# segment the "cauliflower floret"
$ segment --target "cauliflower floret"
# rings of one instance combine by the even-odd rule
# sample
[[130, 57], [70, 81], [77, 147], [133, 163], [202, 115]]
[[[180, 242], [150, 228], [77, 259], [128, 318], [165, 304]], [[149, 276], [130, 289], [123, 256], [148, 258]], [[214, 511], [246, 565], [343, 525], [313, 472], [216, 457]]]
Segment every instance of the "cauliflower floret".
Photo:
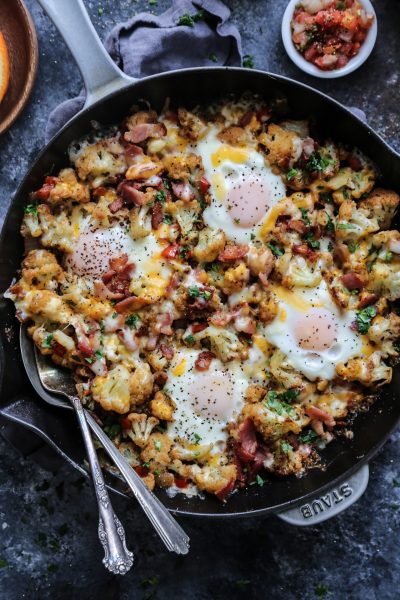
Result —
[[95, 184], [98, 185], [107, 180], [108, 177], [124, 173], [127, 167], [124, 149], [120, 142], [115, 138], [108, 138], [110, 139], [101, 140], [93, 144], [87, 145], [77, 151], [73, 150], [70, 153], [71, 159], [74, 164], [79, 176], [80, 180], [95, 180]]
[[301, 139], [294, 131], [286, 130], [278, 125], [271, 123], [268, 127], [268, 132], [260, 134], [258, 141], [267, 149], [267, 160], [272, 165], [277, 165], [282, 168], [287, 168], [294, 164], [300, 157], [302, 152], [302, 146]]
[[104, 376], [97, 376], [92, 380], [91, 389], [93, 399], [101, 405], [103, 409], [108, 411], [112, 410], [120, 414], [128, 413], [130, 406], [130, 372], [124, 365], [116, 365]]
[[368, 288], [375, 293], [380, 296], [380, 295], [385, 296], [388, 300], [393, 301], [400, 298], [400, 270], [398, 261], [394, 261], [390, 263], [385, 263], [378, 260], [373, 263], [370, 274], [369, 284]]
[[226, 328], [222, 329], [211, 325], [203, 330], [193, 335], [196, 341], [206, 338], [209, 339], [211, 345], [211, 349], [223, 363], [238, 357], [244, 358], [245, 347], [238, 337], [236, 333], [230, 329]]
[[195, 259], [199, 262], [212, 262], [217, 259], [218, 256], [225, 246], [225, 233], [220, 229], [213, 229], [206, 227], [200, 231], [198, 242], [193, 251]]
[[22, 298], [17, 300], [17, 304], [20, 304], [24, 306], [24, 310], [31, 316], [39, 315], [45, 319], [54, 323], [71, 324], [76, 321], [74, 313], [68, 305], [63, 301], [62, 297], [58, 296], [55, 292], [48, 290], [29, 290]]
[[131, 413], [126, 417], [130, 422], [131, 426], [129, 430], [125, 430], [126, 433], [134, 443], [138, 446], [143, 448], [147, 443], [150, 435], [155, 427], [159, 424], [159, 420], [153, 417], [149, 417], [145, 414]]
[[40, 225], [39, 220], [39, 216], [38, 207], [32, 204], [25, 206], [23, 220], [21, 226], [21, 235], [24, 237], [28, 237], [30, 236], [34, 238], [41, 236], [43, 232]]
[[309, 456], [309, 450], [301, 446], [295, 451], [293, 447], [287, 442], [284, 440], [277, 440], [273, 449], [273, 460], [266, 467], [267, 470], [277, 475], [285, 477], [289, 475], [301, 473], [304, 469]]
[[130, 212], [130, 235], [134, 240], [143, 238], [148, 236], [152, 232], [151, 217], [151, 211], [149, 206], [143, 206], [139, 208], [133, 208]]
[[379, 230], [379, 225], [375, 217], [370, 218], [368, 209], [358, 208], [355, 202], [351, 201], [345, 201], [340, 205], [338, 219], [336, 225], [336, 235], [337, 239], [353, 242], [365, 237], [370, 234]]
[[90, 201], [90, 195], [88, 186], [78, 181], [75, 171], [69, 167], [65, 169], [61, 170], [56, 179], [56, 185], [51, 190], [47, 202], [52, 205], [62, 204], [65, 200], [70, 199], [80, 203], [85, 203]]
[[336, 373], [346, 381], [357, 381], [366, 386], [376, 386], [378, 387], [390, 383], [392, 376], [392, 368], [388, 366], [382, 361], [382, 357], [380, 352], [375, 352], [366, 359], [360, 358], [351, 359], [345, 364], [340, 362], [336, 367]]
[[170, 464], [170, 458], [169, 454], [172, 445], [172, 441], [167, 434], [158, 432], [151, 434], [146, 445], [143, 449], [140, 455], [142, 461], [149, 465], [151, 472], [163, 470]]
[[247, 283], [249, 279], [250, 273], [244, 262], [240, 262], [236, 267], [232, 267], [227, 269], [224, 274], [224, 278], [222, 284], [222, 288], [225, 294], [229, 295], [242, 289]]
[[131, 405], [137, 405], [141, 404], [150, 397], [153, 387], [153, 376], [151, 372], [150, 367], [146, 362], [137, 363], [135, 370], [130, 377], [130, 386], [129, 386], [131, 397]]
[[280, 382], [285, 388], [289, 389], [293, 387], [301, 387], [303, 382], [300, 374], [295, 371], [288, 361], [288, 357], [280, 350], [276, 349], [270, 360], [270, 369], [272, 374], [278, 382]]
[[22, 263], [22, 276], [27, 285], [42, 289], [44, 288], [55, 291], [57, 289], [58, 283], [63, 277], [63, 271], [54, 254], [46, 250], [39, 249], [30, 251]]
[[267, 277], [271, 272], [274, 266], [274, 257], [271, 250], [268, 248], [256, 248], [251, 246], [246, 256], [248, 265], [252, 274], [252, 275], [256, 276], [262, 273]]
[[55, 247], [60, 250], [67, 252], [73, 252], [79, 232], [75, 230], [67, 214], [63, 211], [56, 215], [52, 214], [49, 206], [43, 204], [38, 206], [38, 216], [42, 233], [41, 242], [44, 247]]
[[214, 466], [206, 466], [193, 470], [193, 479], [199, 489], [212, 493], [217, 494], [227, 486], [235, 481], [237, 473], [235, 465], [231, 464], [230, 465]]
[[282, 276], [282, 284], [286, 287], [314, 287], [318, 285], [322, 278], [318, 263], [314, 265], [306, 261], [306, 259], [301, 256], [292, 256], [287, 262], [285, 271], [282, 267], [285, 263], [279, 259], [283, 259], [285, 255], [277, 260], [275, 264], [278, 271]]
[[140, 462], [137, 448], [129, 441], [121, 442], [118, 443], [114, 442], [117, 446], [119, 451], [127, 461], [132, 467], [139, 466]]
[[296, 433], [300, 433], [303, 425], [304, 417], [304, 412], [301, 406], [295, 405], [291, 406], [289, 412], [282, 410], [282, 414], [278, 414], [276, 411], [269, 407], [267, 402], [258, 402], [245, 405], [242, 411], [244, 418], [249, 417], [253, 422], [255, 427], [261, 434], [265, 441], [269, 441], [290, 432]]
[[178, 108], [178, 119], [180, 126], [180, 132], [183, 136], [188, 138], [192, 140], [196, 140], [200, 139], [205, 132], [207, 128], [206, 124], [196, 115], [189, 111], [184, 108]]
[[397, 356], [398, 353], [393, 344], [400, 338], [400, 317], [394, 313], [390, 313], [388, 318], [379, 315], [374, 318], [373, 323], [369, 328], [367, 334], [370, 340], [377, 344], [381, 353], [385, 356]]
[[[365, 166], [362, 170], [356, 172], [349, 167], [341, 168], [334, 177], [326, 181], [325, 184], [328, 189], [334, 191], [333, 196], [335, 201], [339, 200], [339, 203], [350, 196], [358, 199], [364, 194], [370, 192], [374, 186], [376, 175], [373, 169], [369, 166]], [[336, 190], [339, 194], [339, 196], [336, 195]]]
[[171, 212], [177, 221], [179, 225], [184, 236], [188, 235], [192, 230], [195, 223], [197, 221], [200, 210], [200, 207], [197, 201], [195, 200], [187, 202], [185, 201], [179, 200], [169, 206]]
[[172, 403], [162, 391], [158, 391], [150, 402], [150, 409], [153, 415], [159, 419], [167, 421], [172, 421], [173, 417], [174, 407]]
[[400, 200], [399, 196], [396, 192], [380, 188], [376, 188], [366, 199], [361, 201], [359, 205], [361, 208], [367, 210], [370, 218], [375, 217], [381, 229], [388, 229], [393, 219]]
[[172, 448], [171, 453], [171, 458], [180, 460], [188, 462], [197, 461], [203, 462], [207, 458], [213, 447], [212, 443], [200, 445], [198, 444], [191, 444], [188, 446], [180, 445], [176, 445]]
[[163, 157], [162, 161], [165, 169], [171, 179], [182, 181], [187, 181], [191, 179], [193, 175], [197, 174], [198, 175], [203, 172], [201, 157], [192, 153], [187, 155], [177, 154], [169, 154]]

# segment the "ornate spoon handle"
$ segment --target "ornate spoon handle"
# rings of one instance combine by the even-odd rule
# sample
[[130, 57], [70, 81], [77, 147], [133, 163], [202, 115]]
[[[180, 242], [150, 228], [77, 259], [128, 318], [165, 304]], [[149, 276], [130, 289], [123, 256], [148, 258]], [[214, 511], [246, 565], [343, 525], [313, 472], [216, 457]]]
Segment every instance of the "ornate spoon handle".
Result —
[[83, 436], [92, 475], [92, 479], [98, 503], [99, 513], [99, 526], [98, 530], [99, 538], [105, 553], [103, 563], [107, 569], [115, 574], [126, 574], [132, 566], [134, 561], [132, 552], [128, 551], [125, 541], [125, 533], [121, 523], [113, 511], [109, 497], [93, 443], [84, 411], [79, 398], [70, 396], [71, 403], [72, 403], [76, 412]]
[[172, 551], [178, 554], [187, 554], [189, 550], [189, 538], [180, 526], [165, 507], [152, 492], [150, 492], [139, 476], [129, 464], [96, 422], [88, 411], [86, 414], [87, 421], [93, 431], [105, 450], [118, 468], [147, 516], [162, 540], [169, 551]]

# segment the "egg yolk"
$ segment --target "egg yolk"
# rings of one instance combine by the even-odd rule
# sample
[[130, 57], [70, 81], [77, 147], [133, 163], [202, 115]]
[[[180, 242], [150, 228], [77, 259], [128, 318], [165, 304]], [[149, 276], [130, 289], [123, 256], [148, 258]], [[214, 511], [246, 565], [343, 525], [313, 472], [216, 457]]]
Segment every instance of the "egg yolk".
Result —
[[239, 226], [244, 228], [253, 227], [259, 223], [269, 209], [273, 202], [271, 192], [264, 182], [254, 178], [250, 178], [239, 182], [235, 182], [227, 194], [227, 202], [229, 206], [229, 213], [233, 222]]
[[234, 382], [232, 377], [229, 373], [215, 370], [214, 372], [196, 373], [196, 387], [192, 389], [190, 400], [194, 409], [199, 415], [204, 417], [204, 414], [223, 420], [229, 419], [232, 414], [232, 410], [234, 402]]
[[334, 314], [324, 309], [314, 308], [309, 311], [294, 323], [294, 335], [299, 346], [304, 349], [316, 351], [320, 351], [329, 349], [337, 342], [338, 330], [338, 323]]

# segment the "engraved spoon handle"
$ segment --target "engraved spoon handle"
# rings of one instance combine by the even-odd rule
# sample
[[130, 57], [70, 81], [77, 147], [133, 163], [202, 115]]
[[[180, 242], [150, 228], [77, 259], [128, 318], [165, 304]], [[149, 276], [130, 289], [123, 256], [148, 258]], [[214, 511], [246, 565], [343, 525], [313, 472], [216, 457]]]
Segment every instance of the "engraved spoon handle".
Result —
[[115, 574], [126, 574], [133, 565], [133, 555], [127, 548], [125, 542], [125, 533], [122, 525], [113, 510], [105, 484], [100, 466], [89, 429], [85, 412], [78, 397], [68, 396], [76, 412], [82, 433], [86, 449], [99, 510], [99, 525], [98, 530], [99, 538], [104, 550], [105, 555], [103, 559], [103, 563], [107, 569]]
[[179, 554], [187, 554], [189, 550], [189, 538], [167, 509], [146, 486], [138, 475], [103, 431], [89, 412], [85, 411], [88, 423], [105, 450], [118, 468], [147, 516], [162, 540], [169, 551], [173, 551]]

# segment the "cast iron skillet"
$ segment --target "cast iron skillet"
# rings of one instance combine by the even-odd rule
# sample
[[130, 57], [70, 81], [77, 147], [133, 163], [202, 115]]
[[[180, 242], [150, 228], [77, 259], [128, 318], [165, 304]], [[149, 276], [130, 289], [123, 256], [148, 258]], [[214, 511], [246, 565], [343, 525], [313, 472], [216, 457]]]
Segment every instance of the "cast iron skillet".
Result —
[[[13, 200], [4, 225], [0, 242], [0, 289], [4, 292], [19, 268], [23, 253], [23, 242], [19, 232], [24, 206], [27, 202], [29, 192], [39, 187], [45, 174], [52, 169], [56, 171], [68, 164], [66, 150], [70, 142], [89, 132], [93, 120], [105, 124], [118, 123], [124, 118], [132, 105], [142, 99], [148, 100], [155, 109], [161, 109], [166, 97], [186, 105], [214, 100], [229, 93], [241, 93], [248, 90], [258, 93], [268, 101], [283, 97], [288, 100], [291, 118], [315, 118], [327, 136], [359, 147], [377, 164], [386, 187], [400, 191], [400, 157], [367, 125], [338, 103], [323, 94], [295, 81], [265, 72], [233, 68], [209, 68], [187, 69], [154, 76], [138, 81], [123, 76], [104, 51], [80, 0], [69, 0], [67, 14], [62, 14], [59, 0], [39, 0], [64, 36], [81, 69], [88, 92], [87, 104], [104, 97], [85, 109], [67, 124], [39, 155], [20, 186]], [[326, 470], [314, 469], [302, 478], [291, 477], [283, 479], [273, 478], [262, 488], [255, 486], [233, 495], [224, 506], [211, 496], [204, 499], [187, 498], [180, 494], [171, 500], [162, 490], [157, 493], [168, 508], [181, 513], [212, 516], [233, 516], [282, 511], [330, 488], [368, 461], [384, 443], [400, 419], [400, 404], [398, 396], [400, 370], [395, 368], [392, 383], [384, 388], [380, 397], [368, 412], [360, 414], [354, 422], [354, 440], [340, 438], [329, 445], [322, 454]], [[0, 384], [2, 391], [0, 406], [1, 414], [25, 424], [55, 446], [63, 448], [66, 456], [77, 465], [83, 464], [83, 454], [75, 422], [69, 412], [50, 407], [35, 395], [22, 368], [17, 341], [17, 327], [11, 302], [2, 301], [0, 306], [1, 326]]]

